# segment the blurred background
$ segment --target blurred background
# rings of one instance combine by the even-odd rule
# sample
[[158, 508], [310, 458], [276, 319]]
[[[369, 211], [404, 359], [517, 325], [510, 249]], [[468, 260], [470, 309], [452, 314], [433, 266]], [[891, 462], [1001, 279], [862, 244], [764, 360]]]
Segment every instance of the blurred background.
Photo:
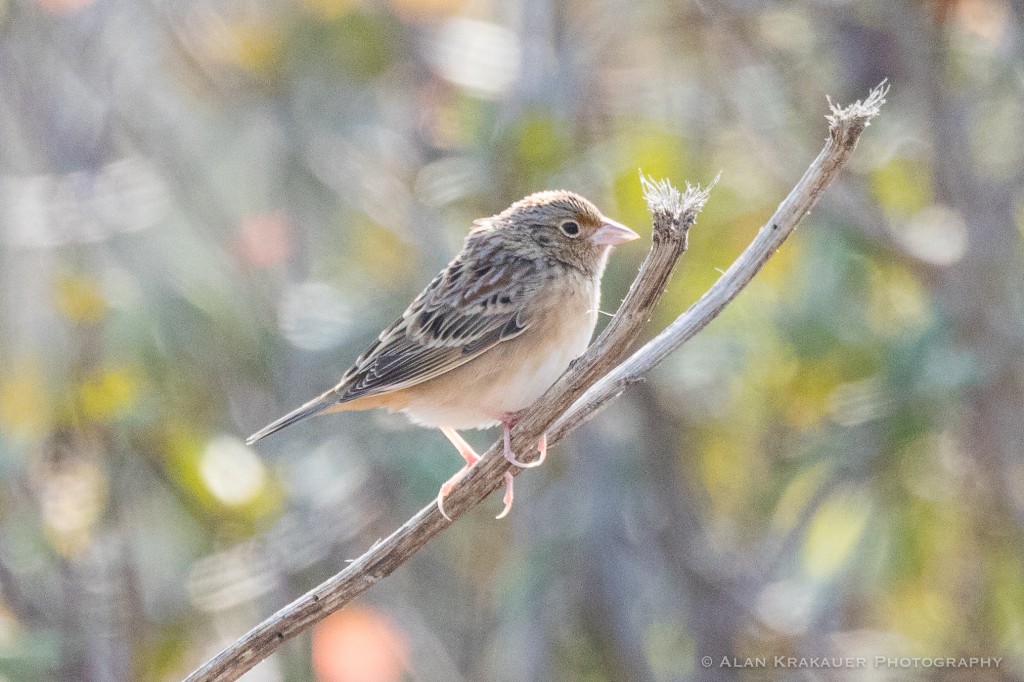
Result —
[[[582, 192], [609, 214], [649, 235], [637, 170], [681, 184], [722, 176], [649, 331], [652, 336], [706, 290], [747, 244], [819, 150], [826, 136], [826, 95], [847, 104], [889, 76], [893, 92], [841, 178], [759, 277], [710, 327], [517, 482], [517, 506], [503, 523], [495, 494], [356, 603], [292, 642], [244, 679], [330, 682], [579, 680], [586, 681], [913, 679], [1024, 680], [1024, 190], [1024, 3], [1020, 0], [793, 0], [788, 2], [572, 0], [0, 0], [0, 680], [176, 680], [290, 600], [333, 574], [427, 503], [462, 462], [441, 433], [409, 426], [402, 416], [368, 413], [322, 416], [247, 449], [244, 436], [328, 387], [457, 250], [471, 222], [534, 190], [562, 187]], [[637, 242], [617, 250], [605, 279], [603, 309], [614, 312], [647, 248]], [[873, 664], [876, 657], [1001, 657], [1000, 667], [961, 671]], [[771, 670], [774, 656], [866, 656], [868, 670]], [[767, 657], [769, 669], [728, 670], [722, 658]], [[467, 434], [481, 448], [497, 438], [494, 431]]]

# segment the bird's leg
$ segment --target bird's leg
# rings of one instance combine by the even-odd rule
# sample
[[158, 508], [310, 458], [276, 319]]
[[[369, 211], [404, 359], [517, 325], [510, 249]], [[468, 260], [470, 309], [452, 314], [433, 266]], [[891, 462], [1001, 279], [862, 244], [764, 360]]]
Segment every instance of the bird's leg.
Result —
[[450, 521], [452, 520], [445, 511], [443, 504], [444, 498], [448, 496], [456, 484], [467, 474], [469, 470], [480, 458], [469, 443], [453, 428], [443, 425], [440, 430], [456, 448], [465, 461], [466, 465], [459, 470], [441, 486], [436, 501], [439, 510], [444, 517]]
[[[450, 521], [452, 520], [445, 511], [443, 501], [451, 492], [459, 481], [467, 474], [471, 467], [479, 461], [480, 457], [473, 449], [471, 445], [454, 429], [443, 425], [441, 431], [457, 449], [466, 462], [465, 466], [458, 471], [441, 486], [436, 500], [437, 506], [442, 515]], [[505, 473], [506, 490], [503, 500], [505, 505], [503, 511], [495, 518], [500, 519], [505, 517], [510, 511], [513, 498], [513, 479], [510, 472]]]
[[521, 468], [533, 468], [541, 465], [545, 461], [547, 454], [547, 446], [546, 433], [541, 435], [538, 444], [539, 457], [535, 460], [530, 462], [524, 462], [517, 460], [511, 449], [510, 440], [510, 429], [519, 421], [520, 413], [512, 413], [504, 416], [502, 420], [503, 428], [504, 456], [510, 462]]

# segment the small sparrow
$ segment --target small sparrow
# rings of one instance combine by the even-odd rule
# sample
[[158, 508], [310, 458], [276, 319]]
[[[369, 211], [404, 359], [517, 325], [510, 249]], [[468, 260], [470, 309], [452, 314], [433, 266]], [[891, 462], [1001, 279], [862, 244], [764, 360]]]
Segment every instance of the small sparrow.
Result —
[[[546, 456], [546, 435], [539, 438], [539, 458], [529, 463], [518, 461], [510, 448], [509, 431], [524, 409], [538, 399], [588, 346], [597, 321], [600, 297], [600, 282], [611, 247], [638, 238], [634, 231], [604, 216], [589, 200], [569, 191], [543, 191], [523, 198], [498, 215], [475, 221], [460, 253], [438, 274], [395, 323], [388, 327], [331, 389], [247, 438], [248, 445], [314, 414], [382, 407], [403, 412], [415, 423], [441, 429], [467, 464], [441, 486], [436, 503], [447, 519], [442, 501], [480, 457], [456, 430], [504, 425], [504, 457], [519, 467], [539, 466]], [[505, 472], [506, 489], [501, 519], [509, 512], [513, 499], [513, 477]]]

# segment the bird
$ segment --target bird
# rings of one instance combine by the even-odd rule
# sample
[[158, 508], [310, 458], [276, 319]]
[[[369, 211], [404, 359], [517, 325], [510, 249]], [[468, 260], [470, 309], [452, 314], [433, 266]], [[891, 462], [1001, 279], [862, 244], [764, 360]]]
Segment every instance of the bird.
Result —
[[[439, 428], [463, 458], [466, 464], [441, 486], [435, 501], [445, 519], [444, 500], [480, 457], [457, 431], [503, 426], [504, 457], [524, 469], [543, 464], [547, 451], [546, 433], [537, 443], [538, 457], [530, 462], [520, 461], [511, 450], [509, 433], [525, 409], [537, 400], [588, 346], [598, 319], [601, 279], [612, 247], [639, 238], [638, 233], [603, 215], [591, 201], [566, 189], [532, 193], [496, 215], [474, 221], [460, 252], [425, 288], [394, 323], [387, 327], [332, 388], [249, 436], [249, 445], [311, 416], [333, 412], [379, 408], [403, 413], [418, 425]], [[512, 473], [505, 472], [504, 510], [495, 518], [505, 518], [514, 500]]]

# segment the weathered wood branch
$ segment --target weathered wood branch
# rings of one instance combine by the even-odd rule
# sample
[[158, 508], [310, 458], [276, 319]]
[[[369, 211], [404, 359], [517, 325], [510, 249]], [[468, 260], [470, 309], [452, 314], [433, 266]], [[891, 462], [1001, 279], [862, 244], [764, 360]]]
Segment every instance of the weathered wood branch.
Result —
[[[661, 333], [623, 362], [622, 359], [648, 320], [667, 283], [674, 266], [686, 249], [688, 232], [712, 189], [690, 188], [681, 193], [666, 182], [641, 181], [654, 220], [653, 245], [617, 315], [587, 352], [525, 413], [510, 434], [514, 452], [530, 453], [542, 433], [548, 433], [548, 442], [554, 444], [591, 417], [672, 352], [703, 329], [745, 287], [792, 232], [851, 156], [862, 132], [879, 112], [889, 87], [883, 82], [864, 99], [844, 108], [831, 106], [828, 141], [795, 187], [750, 244], [711, 289]], [[275, 651], [281, 644], [337, 610], [395, 570], [426, 543], [451, 524], [432, 503], [337, 574], [280, 610], [190, 675], [185, 682], [227, 682], [236, 679]], [[445, 508], [454, 521], [502, 484], [505, 471], [521, 472], [503, 457], [501, 442], [494, 444], [446, 500]]]

